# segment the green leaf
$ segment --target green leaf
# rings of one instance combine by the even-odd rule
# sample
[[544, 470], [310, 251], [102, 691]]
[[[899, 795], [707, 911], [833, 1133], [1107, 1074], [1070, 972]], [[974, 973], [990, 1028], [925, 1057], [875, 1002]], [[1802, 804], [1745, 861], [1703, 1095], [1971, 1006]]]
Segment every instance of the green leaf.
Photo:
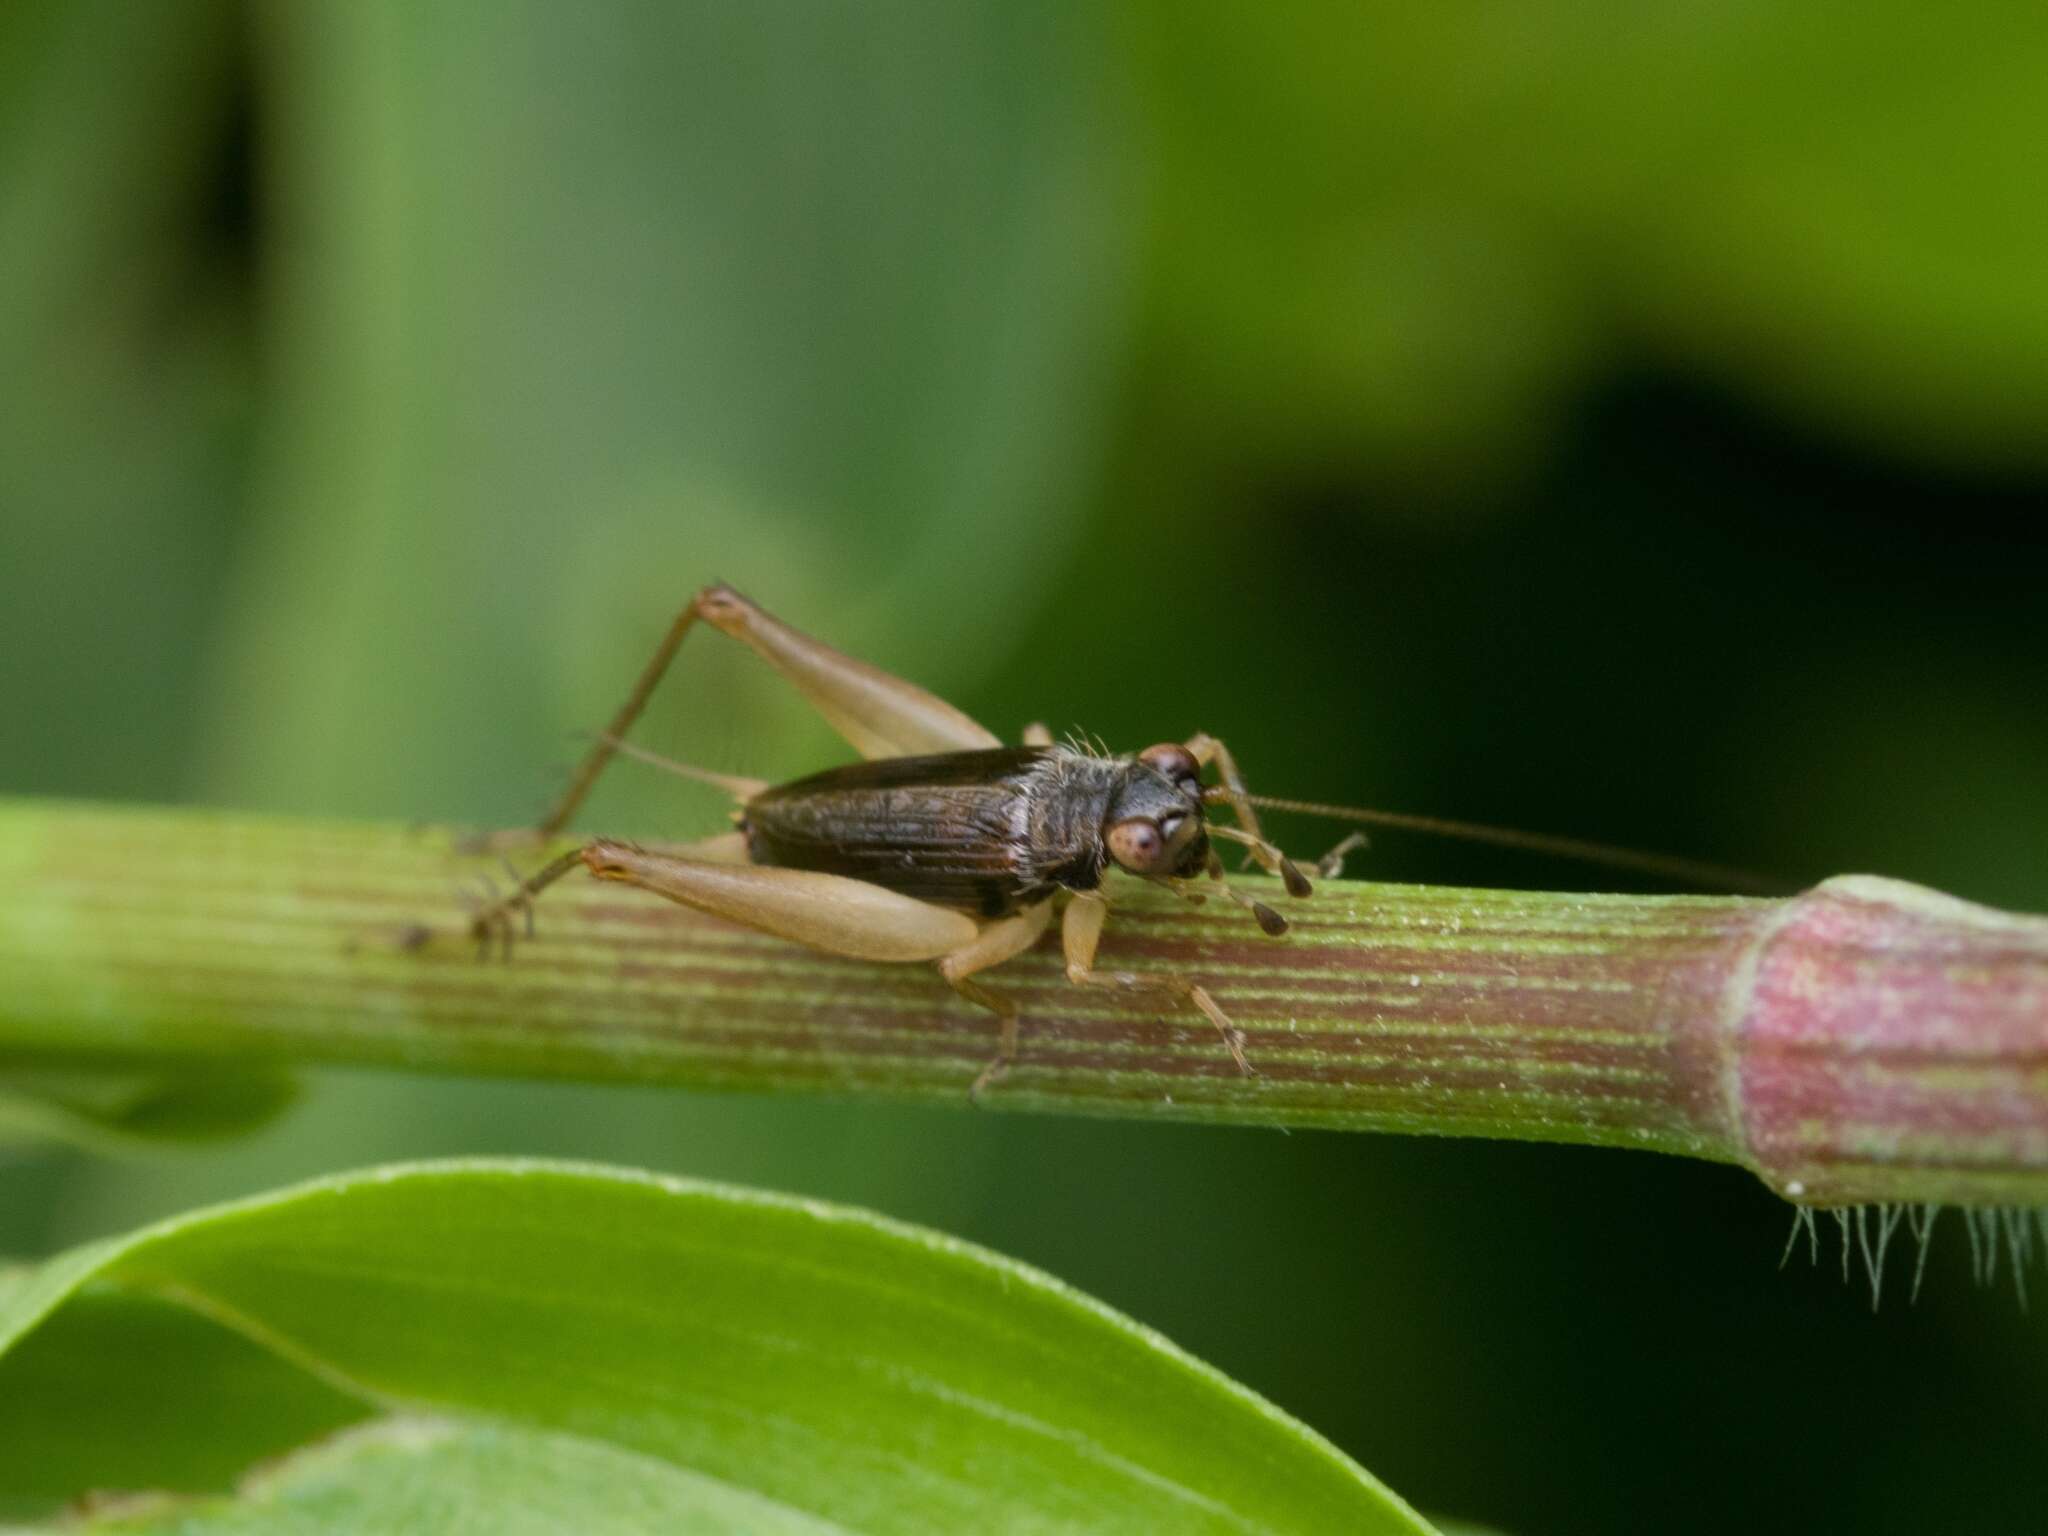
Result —
[[[357, 1416], [403, 1414], [456, 1427], [386, 1435], [244, 1487], [243, 1500], [333, 1499], [366, 1529], [438, 1528], [435, 1499], [532, 1501], [487, 1469], [522, 1456], [584, 1530], [676, 1529], [679, 1509], [713, 1524], [735, 1505], [862, 1530], [1119, 1529], [1429, 1532], [1428, 1524], [1320, 1437], [1152, 1333], [1042, 1274], [947, 1237], [846, 1208], [618, 1170], [524, 1161], [407, 1165], [348, 1175], [202, 1212], [72, 1252], [0, 1284], [0, 1489], [76, 1494], [88, 1488], [224, 1493], [223, 1466], [245, 1467]], [[373, 1456], [407, 1458], [418, 1499], [398, 1512], [360, 1471]], [[202, 1410], [212, 1418], [173, 1456], [148, 1426]], [[176, 1370], [133, 1342], [146, 1329], [185, 1339]], [[98, 1407], [135, 1394], [149, 1402], [115, 1433]], [[69, 1359], [88, 1390], [59, 1390], [52, 1367]], [[193, 1521], [235, 1521], [226, 1506], [184, 1509]], [[47, 1421], [35, 1435], [8, 1432], [40, 1411]], [[206, 1345], [190, 1329], [203, 1318], [223, 1336]], [[232, 1392], [222, 1376], [252, 1342]], [[48, 1465], [67, 1468], [69, 1488], [49, 1487]], [[202, 1522], [140, 1529], [247, 1529]], [[518, 1429], [511, 1439], [478, 1434], [479, 1426]]]
[[[136, 1291], [89, 1288], [77, 1293], [16, 1342], [0, 1367], [0, 1519], [30, 1516], [95, 1487], [118, 1486], [195, 1492], [228, 1488], [254, 1460], [281, 1455], [375, 1412], [359, 1400], [181, 1304]], [[9, 1315], [9, 1275], [0, 1275], [0, 1315]], [[110, 1463], [107, 1451], [119, 1447], [118, 1462]], [[33, 1272], [15, 1271], [16, 1284]]]
[[768, 1536], [820, 1536], [839, 1529], [722, 1482], [587, 1439], [505, 1426], [393, 1417], [313, 1447], [254, 1473], [234, 1498], [194, 1500], [154, 1497], [116, 1503], [91, 1519], [60, 1529], [109, 1536], [224, 1536], [228, 1533], [388, 1533], [399, 1529], [485, 1529], [497, 1536], [620, 1536], [653, 1530], [680, 1535], [742, 1531]]
[[293, 1103], [298, 1091], [291, 1075], [275, 1070], [190, 1071], [128, 1074], [34, 1069], [0, 1072], [0, 1142], [57, 1140], [95, 1151], [121, 1152], [173, 1142], [204, 1142], [222, 1140], [261, 1128]]

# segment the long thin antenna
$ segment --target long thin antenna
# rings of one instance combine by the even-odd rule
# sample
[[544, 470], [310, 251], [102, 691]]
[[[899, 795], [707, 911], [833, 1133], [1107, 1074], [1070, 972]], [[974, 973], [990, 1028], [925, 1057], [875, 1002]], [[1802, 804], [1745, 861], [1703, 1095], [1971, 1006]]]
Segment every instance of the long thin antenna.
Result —
[[1705, 884], [1753, 894], [1783, 894], [1785, 883], [1714, 863], [1640, 851], [1584, 840], [1424, 816], [1235, 792], [1221, 785], [1205, 789], [1204, 799], [1219, 802], [1246, 802], [1261, 808], [1304, 813], [1334, 819], [1454, 838], [1637, 871], [1685, 883]]

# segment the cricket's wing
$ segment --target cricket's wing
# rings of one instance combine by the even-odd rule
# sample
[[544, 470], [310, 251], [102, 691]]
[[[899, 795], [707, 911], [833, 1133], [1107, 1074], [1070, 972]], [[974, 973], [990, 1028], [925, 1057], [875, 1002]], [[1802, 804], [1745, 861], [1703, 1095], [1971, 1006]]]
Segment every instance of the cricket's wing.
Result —
[[1038, 748], [1000, 748], [992, 750], [882, 759], [843, 766], [765, 791], [747, 803], [744, 822], [751, 857], [757, 864], [830, 873], [874, 884], [903, 895], [985, 919], [1010, 915], [1048, 890], [1030, 838], [1029, 795], [1050, 751]]

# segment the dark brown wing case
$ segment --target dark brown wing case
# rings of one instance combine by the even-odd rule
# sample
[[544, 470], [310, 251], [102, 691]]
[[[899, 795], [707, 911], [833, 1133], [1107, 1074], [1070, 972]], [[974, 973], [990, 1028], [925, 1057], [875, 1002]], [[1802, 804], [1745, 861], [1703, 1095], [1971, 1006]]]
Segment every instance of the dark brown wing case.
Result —
[[1005, 916], [1051, 891], [1031, 843], [1030, 798], [1051, 756], [1051, 748], [1001, 748], [980, 751], [879, 759], [846, 765], [766, 790], [747, 804], [743, 823], [754, 863], [840, 874], [977, 917]]

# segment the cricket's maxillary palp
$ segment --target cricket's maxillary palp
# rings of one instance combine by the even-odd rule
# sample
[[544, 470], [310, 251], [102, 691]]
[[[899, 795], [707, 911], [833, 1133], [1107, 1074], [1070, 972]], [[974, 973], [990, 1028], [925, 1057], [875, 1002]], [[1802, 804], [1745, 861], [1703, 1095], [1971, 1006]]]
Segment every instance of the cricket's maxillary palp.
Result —
[[1270, 842], [1240, 828], [1212, 825], [1210, 829], [1213, 835], [1245, 845], [1251, 849], [1255, 858], [1267, 871], [1280, 877], [1289, 895], [1298, 899], [1307, 898], [1313, 894], [1313, 887], [1297, 866]]
[[1269, 936], [1279, 937], [1285, 934], [1289, 926], [1285, 918], [1264, 903], [1253, 901], [1251, 907], [1254, 916], [1262, 930]]

